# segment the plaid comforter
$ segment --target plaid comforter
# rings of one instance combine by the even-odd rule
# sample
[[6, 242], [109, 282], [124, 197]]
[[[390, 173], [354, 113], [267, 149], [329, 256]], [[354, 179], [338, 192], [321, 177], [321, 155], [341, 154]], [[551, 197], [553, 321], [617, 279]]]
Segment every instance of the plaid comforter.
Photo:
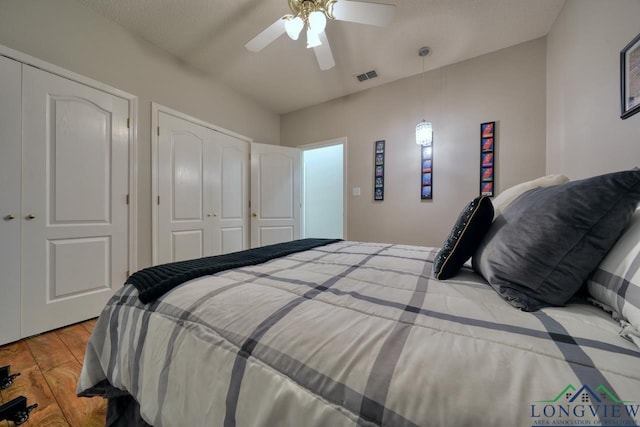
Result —
[[596, 425], [636, 425], [640, 417], [640, 349], [617, 334], [621, 327], [604, 310], [582, 303], [530, 313], [520, 312], [502, 300], [482, 278], [466, 268], [451, 281], [433, 280], [430, 268], [437, 249], [421, 247], [344, 241], [188, 282], [148, 305], [141, 304], [134, 286], [125, 286], [106, 306], [97, 323], [89, 343], [78, 387], [79, 395], [99, 394], [105, 382], [132, 395], [139, 403], [142, 417], [153, 426], [261, 426], [268, 427], [411, 426], [471, 426]]

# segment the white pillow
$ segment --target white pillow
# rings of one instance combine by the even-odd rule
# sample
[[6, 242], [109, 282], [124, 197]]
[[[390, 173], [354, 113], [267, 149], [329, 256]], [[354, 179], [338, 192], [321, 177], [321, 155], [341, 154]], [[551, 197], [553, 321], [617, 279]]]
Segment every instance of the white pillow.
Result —
[[559, 174], [554, 175], [548, 175], [529, 181], [524, 182], [511, 187], [502, 192], [493, 198], [492, 202], [494, 209], [494, 217], [496, 217], [510, 204], [523, 193], [532, 189], [542, 187], [547, 187], [562, 184], [569, 181], [569, 177]]
[[631, 221], [621, 236], [587, 281], [588, 291], [595, 300], [609, 307], [634, 327], [636, 331], [640, 331], [640, 210], [636, 210], [632, 217]]

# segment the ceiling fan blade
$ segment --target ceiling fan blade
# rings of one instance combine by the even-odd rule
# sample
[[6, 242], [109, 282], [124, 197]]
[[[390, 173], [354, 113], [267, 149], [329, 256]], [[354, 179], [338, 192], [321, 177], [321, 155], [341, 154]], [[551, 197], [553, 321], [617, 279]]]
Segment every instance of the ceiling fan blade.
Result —
[[346, 21], [364, 24], [374, 25], [383, 27], [389, 24], [395, 15], [395, 5], [372, 3], [344, 0], [339, 0], [333, 7], [333, 15], [338, 20]]
[[258, 52], [274, 41], [279, 37], [286, 32], [285, 25], [285, 21], [284, 17], [279, 19], [264, 30], [246, 44], [245, 47], [250, 51], [254, 52]]
[[330, 46], [325, 32], [323, 32], [318, 35], [322, 44], [313, 48], [316, 56], [317, 61], [321, 70], [327, 70], [333, 68], [335, 65], [335, 63]]

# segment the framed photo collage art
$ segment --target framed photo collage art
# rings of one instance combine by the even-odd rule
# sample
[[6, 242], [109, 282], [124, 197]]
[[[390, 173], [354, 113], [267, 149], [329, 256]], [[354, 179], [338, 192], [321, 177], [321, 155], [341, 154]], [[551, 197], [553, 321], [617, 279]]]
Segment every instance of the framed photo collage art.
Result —
[[374, 150], [374, 196], [374, 201], [384, 201], [384, 173], [385, 151], [385, 140], [379, 140], [375, 141]]
[[[480, 195], [494, 197], [495, 175], [496, 121], [480, 123]], [[433, 199], [433, 146], [431, 144], [420, 147], [421, 153], [421, 194], [420, 196], [422, 200], [429, 200]], [[384, 201], [385, 155], [385, 140], [377, 140], [374, 144], [374, 201]]]
[[495, 129], [495, 122], [485, 122], [480, 125], [481, 154], [480, 177], [480, 196], [494, 196], [495, 159], [494, 153], [496, 140]]
[[432, 185], [433, 157], [433, 148], [431, 143], [427, 145], [421, 146], [421, 200], [430, 200], [433, 198]]

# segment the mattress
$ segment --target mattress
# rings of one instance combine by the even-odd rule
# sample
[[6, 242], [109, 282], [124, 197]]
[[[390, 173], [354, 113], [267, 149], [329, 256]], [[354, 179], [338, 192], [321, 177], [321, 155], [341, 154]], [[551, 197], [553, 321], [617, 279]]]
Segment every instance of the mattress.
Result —
[[620, 325], [605, 311], [578, 299], [563, 307], [545, 308], [528, 314], [507, 304], [481, 277], [466, 267], [454, 278], [443, 282], [432, 278], [432, 262], [438, 248], [342, 241], [268, 261], [190, 280], [152, 302], [143, 305], [134, 286], [124, 286], [105, 307], [90, 338], [77, 391], [80, 396], [132, 396], [144, 421], [155, 426], [297, 426], [314, 427], [367, 426], [430, 426], [637, 425], [640, 415], [640, 349], [620, 335]]

